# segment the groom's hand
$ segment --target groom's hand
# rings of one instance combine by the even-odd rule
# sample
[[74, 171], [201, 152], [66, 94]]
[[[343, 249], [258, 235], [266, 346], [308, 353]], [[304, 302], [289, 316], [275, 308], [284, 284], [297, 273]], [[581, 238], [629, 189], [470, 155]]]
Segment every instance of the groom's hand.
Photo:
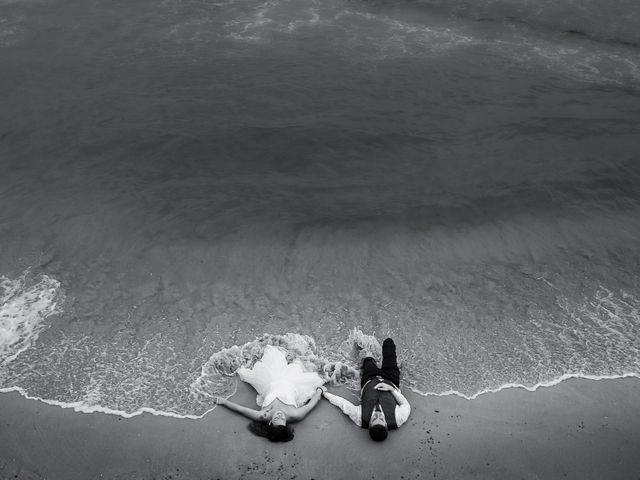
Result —
[[395, 390], [395, 387], [392, 386], [386, 383], [380, 383], [373, 387], [377, 390], [382, 391], [387, 391], [391, 392]]

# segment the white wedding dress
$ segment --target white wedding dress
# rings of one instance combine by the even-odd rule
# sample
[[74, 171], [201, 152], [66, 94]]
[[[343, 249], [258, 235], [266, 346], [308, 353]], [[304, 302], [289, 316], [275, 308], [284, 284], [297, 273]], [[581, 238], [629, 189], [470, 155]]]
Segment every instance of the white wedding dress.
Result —
[[316, 371], [305, 371], [302, 365], [296, 362], [287, 363], [285, 352], [277, 347], [269, 345], [265, 349], [262, 358], [250, 369], [242, 366], [237, 372], [241, 380], [251, 385], [258, 392], [256, 403], [262, 407], [266, 407], [277, 398], [284, 403], [296, 407], [304, 405], [313, 395], [318, 387], [325, 383]]

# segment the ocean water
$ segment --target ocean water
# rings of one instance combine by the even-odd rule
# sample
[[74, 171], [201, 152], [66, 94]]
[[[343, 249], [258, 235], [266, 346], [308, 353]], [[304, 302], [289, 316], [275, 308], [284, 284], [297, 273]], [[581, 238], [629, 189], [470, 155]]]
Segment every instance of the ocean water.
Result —
[[483, 392], [520, 384], [531, 389], [573, 376], [596, 378], [640, 375], [640, 3], [630, 0], [373, 0], [0, 0], [0, 388], [80, 410], [132, 415], [144, 411], [177, 416], [200, 416], [213, 407], [212, 396], [233, 394], [237, 367], [255, 363], [267, 343], [279, 345], [333, 382], [356, 386], [358, 360], [365, 354], [379, 355], [384, 337], [396, 339], [405, 387], [422, 394], [457, 394], [472, 398]]

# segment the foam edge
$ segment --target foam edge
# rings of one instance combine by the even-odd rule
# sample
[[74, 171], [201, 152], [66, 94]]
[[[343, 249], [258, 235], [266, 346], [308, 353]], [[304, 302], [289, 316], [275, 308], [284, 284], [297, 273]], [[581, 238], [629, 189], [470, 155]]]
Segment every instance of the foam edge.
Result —
[[433, 392], [422, 392], [414, 388], [410, 388], [411, 391], [421, 396], [457, 396], [469, 400], [474, 400], [482, 395], [496, 393], [506, 389], [515, 388], [521, 388], [533, 393], [540, 388], [551, 387], [557, 385], [566, 380], [573, 379], [583, 379], [595, 381], [604, 380], [611, 380], [634, 377], [640, 379], [640, 374], [632, 372], [616, 375], [592, 375], [577, 373], [564, 374], [558, 378], [548, 381], [538, 383], [532, 386], [528, 386], [523, 384], [513, 383], [508, 383], [492, 389], [486, 389], [478, 392], [472, 395], [466, 395], [458, 391], [452, 390], [439, 393]]
[[[128, 412], [112, 409], [106, 407], [86, 405], [82, 401], [74, 402], [63, 402], [45, 399], [30, 395], [22, 387], [0, 388], [0, 394], [16, 392], [26, 399], [40, 402], [65, 409], [72, 409], [76, 412], [85, 414], [100, 413], [118, 416], [129, 419], [147, 413], [157, 416], [195, 420], [201, 419], [216, 409], [217, 404], [200, 415], [185, 415], [157, 410], [150, 407], [143, 407], [133, 412]], [[468, 400], [474, 400], [482, 395], [495, 393], [512, 388], [521, 388], [533, 393], [540, 388], [552, 387], [570, 379], [582, 379], [594, 381], [605, 380], [613, 380], [627, 378], [640, 378], [640, 373], [631, 372], [617, 375], [593, 375], [572, 373], [563, 375], [553, 380], [538, 383], [532, 386], [527, 386], [522, 384], [508, 383], [496, 388], [483, 390], [470, 396], [454, 390], [439, 393], [433, 392], [423, 392], [410, 387], [411, 392], [424, 397], [433, 396], [456, 396]], [[237, 392], [237, 381], [234, 391], [225, 398], [229, 399]]]
[[[52, 400], [30, 395], [21, 387], [13, 386], [15, 387], [0, 388], [0, 393], [9, 393], [16, 392], [26, 399], [38, 401], [50, 405], [59, 407], [65, 409], [73, 409], [75, 412], [88, 414], [95, 413], [100, 413], [118, 416], [129, 419], [147, 413], [157, 416], [168, 417], [179, 419], [199, 420], [217, 408], [217, 404], [200, 415], [185, 415], [158, 410], [150, 407], [142, 407], [132, 412], [117, 410], [97, 405], [87, 405], [81, 401], [73, 402], [64, 402]], [[229, 398], [237, 392], [237, 383], [236, 381], [235, 390], [225, 398]]]

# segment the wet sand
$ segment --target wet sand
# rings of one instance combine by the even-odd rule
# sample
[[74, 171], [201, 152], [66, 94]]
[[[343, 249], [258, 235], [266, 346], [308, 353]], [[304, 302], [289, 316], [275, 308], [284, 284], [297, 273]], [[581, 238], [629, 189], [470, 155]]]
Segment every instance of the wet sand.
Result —
[[[406, 392], [413, 408], [409, 422], [380, 444], [370, 441], [366, 431], [353, 425], [348, 418], [325, 400], [297, 427], [295, 440], [285, 444], [273, 444], [248, 432], [245, 418], [219, 407], [200, 420], [185, 420], [144, 414], [130, 419], [98, 413], [84, 414], [26, 399], [15, 393], [0, 394], [0, 479], [236, 479], [353, 479], [471, 478], [502, 479], [612, 479], [637, 480], [640, 475], [640, 380], [636, 378], [599, 381], [573, 379], [532, 392], [521, 389], [510, 389], [483, 395], [472, 401], [457, 397], [422, 397]], [[250, 387], [240, 384], [234, 400], [245, 405], [252, 405], [255, 397]], [[334, 388], [335, 393], [350, 395], [346, 391]]]

